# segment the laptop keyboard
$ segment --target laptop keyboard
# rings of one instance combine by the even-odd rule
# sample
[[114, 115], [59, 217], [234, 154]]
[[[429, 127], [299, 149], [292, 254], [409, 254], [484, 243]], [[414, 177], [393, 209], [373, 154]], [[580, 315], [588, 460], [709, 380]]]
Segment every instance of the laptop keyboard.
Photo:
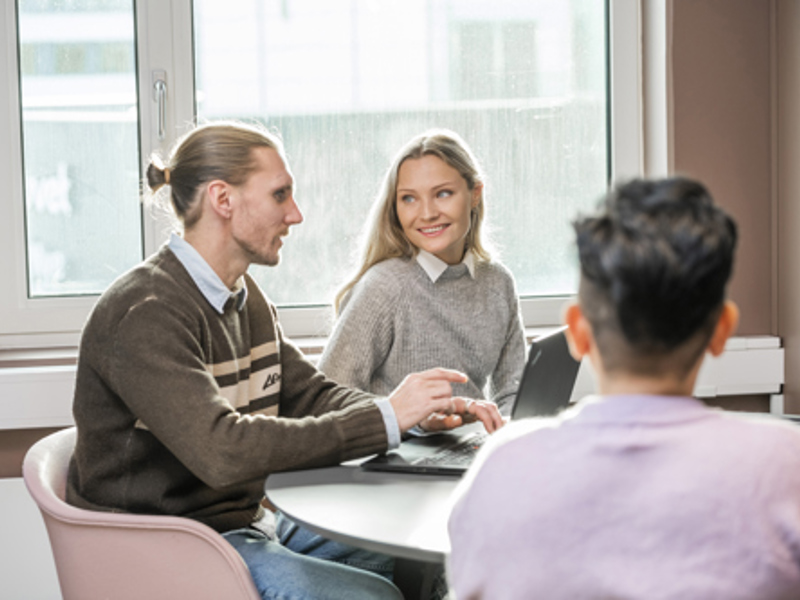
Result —
[[445, 447], [438, 451], [433, 455], [421, 460], [418, 464], [462, 466], [467, 467], [473, 460], [475, 455], [489, 435], [485, 432], [480, 432], [470, 436], [466, 439], [452, 445]]

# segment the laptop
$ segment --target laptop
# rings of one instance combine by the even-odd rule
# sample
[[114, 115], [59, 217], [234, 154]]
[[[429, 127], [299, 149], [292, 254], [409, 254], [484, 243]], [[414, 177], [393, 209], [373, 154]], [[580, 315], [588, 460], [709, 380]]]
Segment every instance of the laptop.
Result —
[[[563, 327], [554, 332], [536, 339], [531, 343], [527, 363], [511, 411], [511, 420], [555, 415], [569, 404], [580, 364], [570, 355]], [[482, 423], [478, 422], [450, 431], [428, 436], [413, 437], [402, 442], [399, 448], [361, 463], [362, 469], [372, 471], [386, 471], [460, 476], [465, 472], [483, 442], [488, 435]]]

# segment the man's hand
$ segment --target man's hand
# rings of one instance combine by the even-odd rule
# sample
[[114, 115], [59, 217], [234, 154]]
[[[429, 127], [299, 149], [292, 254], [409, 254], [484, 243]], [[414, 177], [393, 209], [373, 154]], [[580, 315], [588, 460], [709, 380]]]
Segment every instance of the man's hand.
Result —
[[440, 431], [449, 430], [480, 419], [489, 433], [493, 433], [503, 426], [505, 422], [500, 414], [496, 405], [492, 402], [458, 397], [454, 397], [448, 410], [435, 413], [419, 423], [420, 428], [426, 431]]
[[456, 400], [452, 396], [451, 382], [458, 383], [464, 383], [468, 379], [466, 375], [457, 371], [441, 368], [437, 368], [422, 372], [410, 374], [403, 381], [389, 396], [389, 400], [394, 410], [400, 428], [403, 433], [427, 418], [433, 413], [440, 412], [445, 413], [452, 410]]

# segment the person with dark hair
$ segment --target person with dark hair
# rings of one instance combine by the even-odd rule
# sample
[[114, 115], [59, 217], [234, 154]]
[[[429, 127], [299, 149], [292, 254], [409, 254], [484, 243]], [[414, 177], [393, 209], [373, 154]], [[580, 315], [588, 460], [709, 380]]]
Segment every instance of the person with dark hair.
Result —
[[684, 177], [656, 180], [633, 180], [611, 190], [597, 214], [574, 221], [581, 274], [577, 301], [565, 311], [571, 351], [577, 359], [587, 356], [596, 372], [599, 395], [584, 398], [558, 416], [512, 423], [491, 438], [456, 491], [449, 524], [452, 552], [448, 560], [448, 579], [458, 598], [558, 598], [737, 599], [769, 600], [800, 598], [800, 431], [794, 424], [769, 416], [746, 416], [708, 407], [691, 395], [705, 354], [720, 355], [738, 323], [738, 309], [726, 296], [738, 230], [732, 218], [714, 204], [704, 185]]
[[278, 265], [283, 239], [303, 218], [294, 197], [294, 182], [280, 139], [262, 128], [235, 123], [212, 123], [194, 128], [177, 143], [166, 164], [154, 158], [147, 170], [147, 185], [155, 191], [165, 186], [183, 229], [150, 258], [118, 278], [99, 299], [82, 332], [73, 408], [78, 440], [68, 473], [67, 501], [90, 510], [175, 515], [196, 519], [221, 533], [243, 557], [263, 598], [402, 598], [391, 581], [392, 559], [324, 539], [263, 508], [265, 477], [274, 472], [330, 465], [397, 447], [401, 434], [435, 413], [454, 413], [482, 420], [490, 431], [503, 424], [498, 412], [452, 396], [451, 383], [467, 379], [463, 373], [439, 368], [411, 375], [382, 397], [340, 386], [320, 373], [282, 333], [275, 309], [246, 271], [250, 264]]

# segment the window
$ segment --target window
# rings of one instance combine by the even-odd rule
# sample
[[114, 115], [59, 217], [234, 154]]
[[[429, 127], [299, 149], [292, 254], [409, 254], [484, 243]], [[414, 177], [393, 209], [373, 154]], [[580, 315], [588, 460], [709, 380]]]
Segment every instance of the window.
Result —
[[101, 293], [114, 279], [142, 258], [141, 212], [139, 208], [139, 157], [133, 0], [100, 2], [91, 0], [64, 2], [37, 0], [18, 0], [18, 35], [25, 211], [28, 297], [33, 298]]
[[397, 149], [412, 136], [430, 127], [447, 127], [460, 133], [474, 149], [487, 173], [487, 220], [502, 261], [513, 271], [522, 296], [557, 296], [574, 293], [577, 278], [571, 248], [570, 220], [577, 210], [591, 206], [604, 190], [609, 175], [604, 4], [595, 0], [541, 0], [525, 2], [510, 0], [418, 0], [399, 2], [375, 2], [344, 0], [306, 0], [262, 2], [248, 10], [232, 10], [215, 0], [194, 0], [198, 116], [208, 119], [231, 118], [261, 121], [282, 134], [297, 181], [297, 197], [307, 220], [293, 231], [278, 268], [253, 269], [272, 300], [284, 305], [325, 304], [353, 268], [353, 251], [384, 172]]
[[[568, 223], [578, 209], [589, 206], [601, 193], [611, 171], [639, 173], [638, 0], [616, 0], [610, 5], [611, 63], [606, 60], [606, 8], [596, 0], [385, 0], [268, 0], [252, 3], [187, 0], [17, 0], [0, 9], [0, 82], [0, 180], [6, 182], [7, 201], [0, 205], [0, 303], [0, 347], [75, 345], [82, 325], [97, 296], [115, 277], [156, 249], [167, 237], [169, 222], [156, 211], [143, 210], [137, 199], [142, 168], [152, 150], [165, 151], [194, 119], [235, 118], [261, 121], [282, 133], [298, 183], [298, 198], [307, 218], [286, 244], [281, 267], [256, 273], [270, 296], [283, 307], [281, 317], [290, 336], [325, 332], [329, 311], [313, 308], [328, 303], [349, 272], [359, 231], [392, 154], [411, 136], [433, 125], [453, 128], [471, 143], [487, 174], [488, 219], [501, 260], [515, 272], [528, 324], [557, 322], [563, 295], [572, 293], [575, 284]], [[157, 79], [167, 84], [163, 105], [152, 87]], [[626, 119], [607, 118], [608, 109], [625, 112]], [[609, 108], [606, 80], [610, 74], [612, 104]]]

